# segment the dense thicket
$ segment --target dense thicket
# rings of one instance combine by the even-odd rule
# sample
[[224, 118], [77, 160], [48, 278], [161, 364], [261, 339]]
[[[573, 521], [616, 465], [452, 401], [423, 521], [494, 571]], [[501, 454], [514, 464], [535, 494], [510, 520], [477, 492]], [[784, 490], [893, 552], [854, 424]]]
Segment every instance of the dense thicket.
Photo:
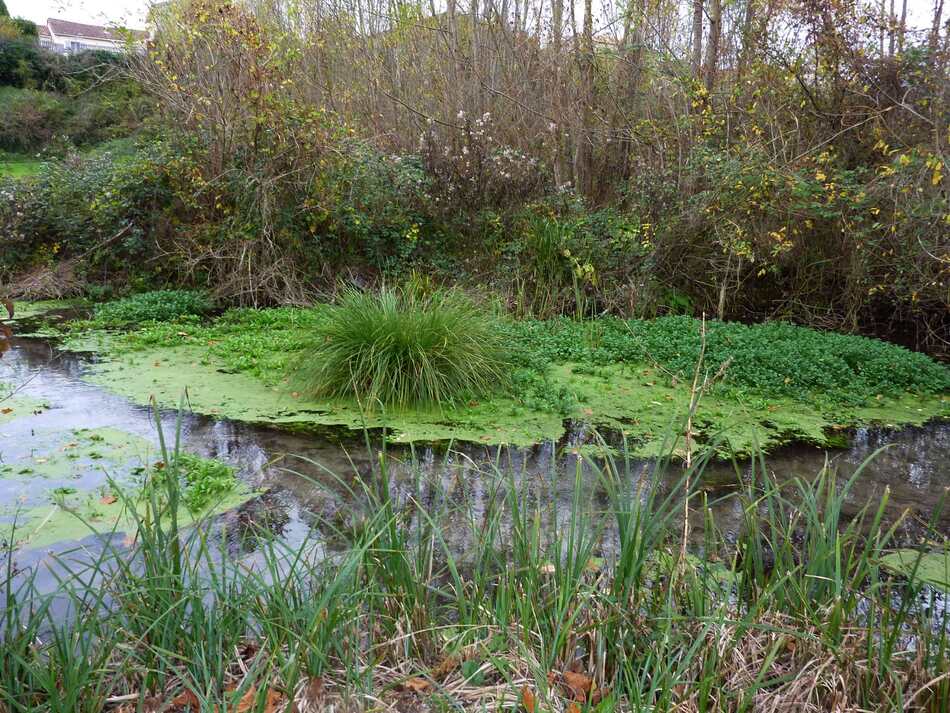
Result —
[[[947, 173], [950, 39], [940, 0], [922, 30], [909, 28], [904, 14], [853, 1], [753, 0], [724, 4], [717, 0], [644, 0], [620, 6], [545, 0], [451, 0], [436, 13], [427, 4], [308, 0], [290, 5], [180, 0], [158, 14], [156, 39], [132, 72], [161, 110], [161, 135], [115, 166], [122, 179], [134, 181], [116, 200], [110, 171], [94, 161], [50, 168], [32, 186], [19, 188], [0, 213], [17, 242], [18, 263], [4, 262], [8, 273], [43, 260], [55, 242], [62, 256], [86, 255], [125, 227], [136, 236], [129, 247], [153, 258], [110, 267], [213, 285], [223, 297], [239, 303], [300, 302], [340, 281], [341, 269], [363, 280], [421, 265], [454, 280], [494, 284], [520, 312], [541, 316], [608, 311], [626, 316], [699, 311], [728, 319], [778, 318], [900, 337], [919, 347], [946, 353], [950, 308], [950, 216]], [[63, 171], [96, 195], [96, 211], [75, 203], [68, 236], [44, 209], [72, 191]], [[103, 219], [101, 205], [106, 197], [128, 204]]]
[[140, 85], [128, 77], [126, 58], [104, 51], [88, 51], [65, 57], [45, 51], [37, 45], [35, 36], [0, 37], [0, 151], [23, 153], [40, 151], [50, 148], [59, 155], [68, 147], [88, 147], [110, 139], [126, 136], [147, 116], [150, 103], [144, 98]]

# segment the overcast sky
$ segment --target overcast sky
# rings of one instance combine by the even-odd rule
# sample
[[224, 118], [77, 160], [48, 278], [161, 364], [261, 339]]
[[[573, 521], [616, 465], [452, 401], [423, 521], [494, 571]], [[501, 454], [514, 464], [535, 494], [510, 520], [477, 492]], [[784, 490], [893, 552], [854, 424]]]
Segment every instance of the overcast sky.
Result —
[[[5, 0], [11, 15], [24, 17], [38, 23], [44, 23], [47, 18], [52, 17], [79, 22], [99, 24], [116, 24], [134, 28], [143, 28], [150, 0]], [[934, 0], [908, 0], [910, 20], [908, 24], [912, 27], [929, 27]], [[900, 0], [896, 4], [900, 7]]]

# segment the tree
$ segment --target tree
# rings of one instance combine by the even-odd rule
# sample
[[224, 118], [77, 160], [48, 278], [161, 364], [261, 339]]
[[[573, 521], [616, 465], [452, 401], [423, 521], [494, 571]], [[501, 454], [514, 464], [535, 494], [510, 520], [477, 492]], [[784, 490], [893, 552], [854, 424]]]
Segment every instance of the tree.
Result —
[[0, 17], [9, 17], [9, 13], [5, 4], [4, 0], [0, 0]]
[[701, 69], [702, 50], [703, 17], [704, 11], [703, 4], [703, 0], [693, 0], [692, 35], [692, 42], [691, 46], [692, 56], [691, 66], [694, 77], [699, 78]]
[[715, 82], [717, 67], [719, 59], [719, 50], [721, 34], [721, 0], [710, 0], [709, 11], [709, 36], [707, 48], [706, 63], [706, 88], [708, 92], [712, 92]]

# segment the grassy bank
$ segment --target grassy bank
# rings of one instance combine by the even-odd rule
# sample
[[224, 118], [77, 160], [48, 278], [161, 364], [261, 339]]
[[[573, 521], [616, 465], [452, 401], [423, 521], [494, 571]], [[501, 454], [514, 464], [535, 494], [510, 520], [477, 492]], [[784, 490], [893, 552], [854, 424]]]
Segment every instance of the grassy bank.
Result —
[[[419, 480], [417, 494], [390, 491], [387, 456], [381, 452], [371, 477], [337, 473], [339, 487], [352, 493], [347, 519], [313, 513], [308, 538], [293, 547], [280, 537], [280, 525], [240, 518], [228, 533], [212, 522], [179, 531], [179, 462], [168, 454], [168, 468], [155, 474], [153, 496], [127, 539], [130, 548], [55, 554], [35, 567], [19, 569], [11, 552], [0, 580], [2, 602], [0, 704], [12, 712], [189, 711], [440, 710], [597, 711], [849, 711], [942, 711], [950, 698], [948, 639], [936, 603], [914, 579], [891, 578], [881, 567], [894, 531], [881, 525], [883, 506], [848, 524], [840, 517], [850, 484], [836, 482], [832, 472], [777, 488], [760, 461], [733, 499], [747, 515], [741, 532], [729, 543], [704, 515], [708, 497], [694, 490], [690, 500], [705, 562], [682, 553], [680, 519], [686, 485], [703, 483], [703, 463], [685, 472], [673, 493], [658, 490], [666, 463], [647, 474], [630, 471], [623, 459], [596, 466], [600, 486], [584, 490], [578, 474], [571, 506], [560, 513], [542, 491], [521, 489], [512, 474], [496, 466], [477, 475], [487, 490], [479, 508], [473, 495]], [[61, 580], [53, 593], [39, 593], [40, 569], [57, 571]]]
[[39, 170], [42, 164], [40, 161], [27, 159], [19, 160], [5, 159], [0, 161], [0, 177], [23, 178], [36, 174]]
[[[510, 379], [485, 379], [498, 387], [433, 408], [371, 407], [343, 397], [313, 397], [297, 384], [292, 368], [303, 359], [320, 360], [327, 325], [341, 307], [323, 305], [310, 309], [230, 310], [214, 320], [179, 312], [163, 315], [163, 321], [118, 325], [102, 319], [80, 326], [69, 343], [97, 350], [108, 359], [95, 369], [94, 380], [143, 404], [154, 394], [164, 405], [175, 406], [182, 389], [188, 389], [191, 406], [199, 412], [242, 420], [289, 424], [389, 428], [398, 441], [461, 439], [489, 443], [531, 444], [560, 437], [566, 418], [624, 431], [640, 455], [654, 455], [664, 448], [663, 435], [679, 427], [679, 417], [690, 409], [700, 355], [699, 382], [709, 378], [693, 420], [692, 448], [699, 450], [717, 436], [722, 454], [744, 454], [793, 440], [829, 445], [839, 441], [842, 428], [871, 423], [890, 425], [913, 424], [950, 414], [950, 369], [926, 357], [880, 341], [775, 323], [748, 326], [734, 323], [707, 323], [687, 317], [669, 317], [646, 321], [605, 318], [593, 320], [495, 320], [510, 361]], [[673, 448], [684, 453], [682, 438]]]

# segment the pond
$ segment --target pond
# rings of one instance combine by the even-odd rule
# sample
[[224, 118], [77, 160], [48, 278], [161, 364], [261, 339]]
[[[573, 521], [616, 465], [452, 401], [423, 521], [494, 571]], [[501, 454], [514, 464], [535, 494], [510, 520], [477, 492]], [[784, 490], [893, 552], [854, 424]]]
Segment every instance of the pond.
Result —
[[[25, 512], [32, 513], [36, 532], [24, 540], [16, 557], [20, 567], [42, 560], [49, 551], [64, 552], [81, 543], [86, 552], [95, 552], [101, 539], [80, 522], [63, 529], [57, 503], [83, 497], [104, 511], [110, 478], [123, 482], [160, 457], [158, 437], [152, 412], [83, 379], [94, 356], [59, 351], [43, 338], [16, 338], [0, 363], [0, 380], [17, 389], [0, 407], [5, 414], [0, 422], [0, 515], [5, 528]], [[364, 437], [344, 429], [297, 431], [184, 413], [181, 423], [182, 450], [232, 464], [253, 495], [220, 516], [225, 524], [265, 523], [271, 532], [293, 545], [313, 536], [319, 522], [348, 520], [364, 505], [349, 489], [360, 479], [371, 483], [378, 470], [379, 433]], [[609, 450], [621, 461], [623, 447], [614, 434], [598, 434], [581, 423], [572, 423], [561, 441], [528, 447], [492, 447], [460, 443], [444, 445], [388, 446], [389, 483], [398, 500], [412, 497], [426, 505], [449, 499], [466, 502], [458, 516], [478, 519], [499, 480], [522, 491], [554, 518], [569, 512], [577, 481], [594, 494], [601, 490], [597, 453]], [[940, 532], [950, 532], [950, 516], [941, 506], [950, 483], [950, 422], [938, 422], [898, 430], [856, 429], [846, 434], [849, 445], [832, 451], [799, 444], [778, 448], [766, 456], [767, 471], [778, 480], [813, 479], [828, 463], [843, 482], [865, 464], [848, 497], [846, 515], [853, 516], [869, 502], [876, 504], [888, 490], [887, 519], [894, 521], [907, 510], [903, 532], [908, 539], [933, 517]], [[718, 530], [728, 542], [742, 526], [743, 514], [739, 499], [730, 496], [748, 475], [750, 464], [713, 462], [703, 471], [701, 486]], [[656, 473], [655, 462], [629, 459], [622, 469], [640, 482]], [[179, 413], [166, 409], [159, 413], [165, 438], [174, 440]], [[671, 464], [662, 474], [665, 488], [672, 488], [682, 476], [682, 467]], [[467, 544], [446, 532], [448, 544], [462, 553]], [[253, 547], [242, 544], [240, 555], [253, 560]], [[333, 536], [328, 532], [324, 546], [334, 548]]]

